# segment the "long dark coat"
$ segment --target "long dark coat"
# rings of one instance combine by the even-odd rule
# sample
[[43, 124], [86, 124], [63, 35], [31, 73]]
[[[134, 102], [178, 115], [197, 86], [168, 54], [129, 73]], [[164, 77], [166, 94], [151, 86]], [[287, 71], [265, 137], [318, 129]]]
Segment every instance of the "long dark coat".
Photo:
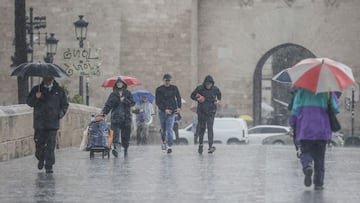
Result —
[[[39, 85], [33, 87], [27, 98], [27, 104], [31, 107], [33, 107], [33, 125], [34, 129], [49, 130], [58, 130], [60, 126], [60, 120], [65, 114], [67, 110], [69, 105], [66, 94], [63, 88], [60, 87], [56, 81], [54, 81], [53, 86], [50, 91], [45, 87], [43, 82]], [[38, 99], [36, 98], [36, 94], [40, 90], [42, 96]]]

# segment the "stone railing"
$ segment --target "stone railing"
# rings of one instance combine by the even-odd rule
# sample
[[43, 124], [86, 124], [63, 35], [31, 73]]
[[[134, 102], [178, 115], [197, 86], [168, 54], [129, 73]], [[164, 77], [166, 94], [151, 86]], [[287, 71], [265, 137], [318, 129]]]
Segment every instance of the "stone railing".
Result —
[[[6, 161], [12, 159], [35, 154], [35, 145], [33, 139], [34, 132], [33, 125], [33, 109], [24, 104], [25, 105], [20, 105], [0, 106], [0, 161]], [[101, 112], [99, 108], [71, 103], [68, 111], [61, 121], [61, 126], [57, 134], [57, 149], [74, 146], [79, 146], [85, 129], [90, 124], [90, 116], [92, 112], [96, 113]], [[148, 144], [159, 144], [161, 143], [159, 131], [157, 127], [156, 117], [150, 128], [148, 140]], [[133, 130], [132, 135], [131, 144], [134, 145], [136, 144], [135, 132]]]
[[[13, 105], [9, 106], [0, 106], [0, 161], [4, 161], [25, 156], [34, 154], [35, 148], [33, 137], [34, 132], [33, 125], [33, 109], [25, 105]], [[85, 127], [89, 124], [91, 112], [100, 112], [99, 108], [76, 104], [71, 103], [68, 111], [64, 118], [61, 121], [61, 127], [58, 132], [57, 137], [57, 148], [61, 148], [73, 146], [79, 146]]]

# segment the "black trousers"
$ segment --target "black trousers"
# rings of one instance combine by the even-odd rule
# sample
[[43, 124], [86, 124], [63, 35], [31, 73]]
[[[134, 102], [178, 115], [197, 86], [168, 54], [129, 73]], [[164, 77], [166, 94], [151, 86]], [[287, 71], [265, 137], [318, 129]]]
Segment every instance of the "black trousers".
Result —
[[300, 141], [301, 152], [300, 159], [304, 170], [308, 167], [312, 167], [312, 164], [314, 167], [314, 172], [313, 183], [317, 186], [323, 186], [324, 182], [325, 168], [325, 154], [327, 141], [323, 140], [304, 140]]
[[212, 147], [213, 143], [213, 129], [215, 114], [212, 114], [198, 113], [198, 128], [199, 144], [203, 144], [203, 139], [206, 128], [207, 128], [208, 132], [208, 140], [209, 148]]
[[35, 156], [39, 161], [45, 161], [45, 168], [50, 170], [55, 163], [55, 154], [56, 138], [57, 130], [49, 130], [35, 129], [35, 133], [34, 137], [35, 145], [36, 149]]
[[174, 122], [173, 128], [175, 135], [176, 141], [180, 140], [179, 139], [179, 124], [176, 122]]
[[113, 130], [114, 134], [113, 144], [114, 143], [119, 143], [120, 133], [121, 135], [121, 143], [123, 147], [126, 150], [128, 148], [130, 139], [131, 131], [131, 123], [130, 123], [126, 121], [122, 121], [124, 122], [116, 123], [111, 123], [111, 129]]

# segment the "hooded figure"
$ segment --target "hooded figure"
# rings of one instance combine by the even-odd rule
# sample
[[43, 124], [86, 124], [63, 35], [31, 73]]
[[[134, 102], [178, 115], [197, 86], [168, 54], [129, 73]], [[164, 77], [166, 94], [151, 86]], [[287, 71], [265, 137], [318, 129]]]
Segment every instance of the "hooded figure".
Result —
[[213, 128], [214, 120], [217, 108], [217, 104], [221, 102], [221, 94], [220, 90], [215, 84], [213, 77], [209, 75], [205, 77], [204, 81], [201, 85], [197, 86], [195, 90], [191, 94], [191, 99], [198, 102], [197, 107], [198, 120], [199, 130], [198, 134], [199, 138], [199, 147], [198, 152], [201, 154], [203, 151], [203, 137], [205, 132], [206, 126], [208, 130], [208, 135], [209, 151], [207, 152], [211, 153], [215, 151], [215, 147], [212, 146], [213, 142]]
[[114, 139], [113, 141], [114, 145], [114, 149], [111, 151], [116, 158], [120, 149], [119, 135], [121, 130], [121, 142], [124, 149], [124, 154], [126, 157], [130, 138], [131, 130], [132, 116], [130, 108], [136, 104], [131, 93], [127, 88], [127, 84], [119, 77], [115, 83], [113, 88], [113, 92], [109, 96], [102, 110], [101, 114], [107, 115], [111, 110], [111, 128], [114, 133]]

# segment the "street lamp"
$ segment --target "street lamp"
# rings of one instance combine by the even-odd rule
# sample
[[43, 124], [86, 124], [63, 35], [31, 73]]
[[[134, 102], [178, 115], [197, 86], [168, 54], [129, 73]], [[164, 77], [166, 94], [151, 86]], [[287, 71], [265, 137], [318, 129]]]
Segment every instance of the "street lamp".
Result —
[[87, 32], [87, 27], [89, 23], [84, 20], [83, 17], [84, 17], [83, 15], [79, 15], [79, 20], [78, 20], [75, 22], [74, 22], [76, 37], [78, 41], [79, 39], [79, 44], [80, 48], [83, 48], [83, 42], [86, 38]]
[[[83, 48], [83, 42], [86, 38], [87, 32], [87, 27], [89, 23], [82, 18], [84, 17], [83, 15], [79, 15], [79, 20], [73, 23], [75, 27], [75, 29], [76, 39], [79, 40], [79, 44], [80, 48]], [[79, 80], [79, 94], [83, 99], [83, 73], [80, 73]], [[88, 79], [86, 81], [86, 105], [89, 105], [89, 98], [88, 94], [89, 90], [89, 86]]]
[[58, 40], [53, 36], [56, 34], [52, 33], [49, 35], [51, 36], [46, 38], [46, 51], [47, 49], [46, 57], [44, 57], [44, 61], [48, 63], [52, 63], [53, 61], [53, 56], [56, 55], [57, 49], [57, 45], [59, 40]]

